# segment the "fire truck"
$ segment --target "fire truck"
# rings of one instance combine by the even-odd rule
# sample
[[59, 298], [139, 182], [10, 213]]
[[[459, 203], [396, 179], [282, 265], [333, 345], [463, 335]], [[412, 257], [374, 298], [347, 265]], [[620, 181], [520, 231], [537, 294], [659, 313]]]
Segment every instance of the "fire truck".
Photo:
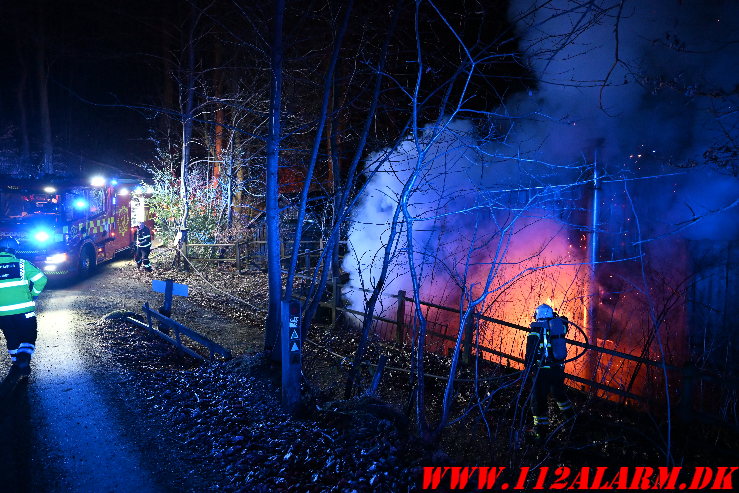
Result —
[[97, 265], [110, 260], [119, 254], [130, 251], [133, 244], [136, 224], [144, 220], [152, 227], [153, 221], [147, 220], [142, 193], [134, 180], [107, 180], [99, 176], [87, 181], [75, 179], [19, 180], [0, 177], [0, 237], [13, 236], [20, 244], [17, 256], [28, 260], [41, 269], [51, 279], [71, 278], [90, 275]]

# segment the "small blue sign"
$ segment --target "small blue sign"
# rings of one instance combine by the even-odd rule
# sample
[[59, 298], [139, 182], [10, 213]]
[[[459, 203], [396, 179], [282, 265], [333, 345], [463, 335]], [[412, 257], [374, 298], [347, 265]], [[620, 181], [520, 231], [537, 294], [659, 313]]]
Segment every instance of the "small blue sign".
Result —
[[[188, 297], [188, 285], [181, 284], [177, 283], [172, 283], [172, 294], [177, 296]], [[161, 280], [152, 280], [152, 290], [156, 292], [165, 293], [166, 291], [166, 282]]]

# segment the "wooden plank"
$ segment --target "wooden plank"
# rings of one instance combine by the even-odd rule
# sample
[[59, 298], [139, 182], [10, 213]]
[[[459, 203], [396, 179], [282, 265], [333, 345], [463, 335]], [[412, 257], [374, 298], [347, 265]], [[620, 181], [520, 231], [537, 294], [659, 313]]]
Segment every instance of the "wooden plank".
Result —
[[642, 402], [648, 402], [645, 398], [632, 393], [605, 385], [599, 382], [588, 380], [578, 376], [565, 373], [565, 378], [580, 383], [611, 393], [624, 397]]
[[145, 313], [159, 320], [172, 328], [177, 330], [191, 339], [219, 354], [227, 358], [231, 358], [231, 354], [230, 351], [204, 336], [170, 318], [150, 309], [147, 302], [143, 307]]
[[178, 344], [176, 340], [172, 338], [160, 331], [150, 327], [146, 324], [142, 322], [131, 317], [124, 317], [125, 320], [141, 328], [143, 328], [160, 338], [164, 340], [177, 347], [189, 355], [197, 359], [204, 360], [205, 362], [206, 358], [192, 350], [188, 348]]

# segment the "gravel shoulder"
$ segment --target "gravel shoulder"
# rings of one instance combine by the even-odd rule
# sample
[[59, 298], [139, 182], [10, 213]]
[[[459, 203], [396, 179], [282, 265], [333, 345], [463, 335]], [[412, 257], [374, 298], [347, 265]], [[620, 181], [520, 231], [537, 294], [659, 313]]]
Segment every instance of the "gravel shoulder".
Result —
[[[203, 489], [196, 475], [181, 469], [178, 454], [172, 454], [172, 444], [162, 444], [147, 422], [134, 414], [136, 398], [113, 363], [97, 323], [109, 312], [124, 310], [139, 314], [145, 301], [157, 308], [162, 302], [162, 295], [151, 291], [151, 279], [167, 277], [138, 271], [130, 260], [120, 260], [101, 267], [87, 280], [49, 286], [38, 302], [39, 332], [32, 376], [3, 399], [0, 426], [3, 438], [0, 448], [0, 475], [6, 491], [195, 491]], [[244, 338], [238, 331], [242, 324], [226, 318], [201, 305], [208, 289], [194, 287], [191, 298], [177, 298], [174, 306], [177, 319], [223, 344], [242, 352], [248, 349], [247, 345], [233, 343]], [[133, 352], [142, 351], [144, 362], [157, 356], [145, 353], [146, 349], [130, 347]], [[7, 353], [2, 352], [3, 367], [8, 369], [10, 362]], [[126, 327], [126, 332], [139, 329]]]
[[[408, 491], [417, 476], [407, 472], [407, 464], [423, 454], [404, 444], [408, 437], [380, 404], [367, 399], [340, 406], [315, 405], [300, 417], [290, 416], [280, 407], [278, 383], [272, 380], [275, 370], [262, 358], [263, 334], [263, 314], [257, 308], [264, 305], [267, 287], [263, 274], [255, 273], [240, 276], [225, 269], [221, 271], [210, 269], [207, 280], [196, 272], [184, 273], [167, 268], [170, 260], [155, 257], [155, 273], [140, 273], [123, 262], [107, 266], [103, 274], [91, 280], [102, 298], [90, 312], [92, 322], [84, 330], [97, 345], [85, 355], [91, 367], [97, 368], [97, 379], [110, 389], [107, 398], [117, 417], [137, 439], [149, 464], [155, 464], [166, 488], [173, 491]], [[190, 285], [190, 297], [176, 299], [172, 317], [231, 349], [236, 358], [227, 362], [200, 363], [178, 354], [171, 346], [145, 332], [117, 319], [99, 320], [103, 314], [121, 310], [140, 312], [141, 299], [155, 299], [158, 307], [162, 295], [149, 293], [151, 278], [170, 279]], [[241, 304], [224, 291], [247, 302]]]

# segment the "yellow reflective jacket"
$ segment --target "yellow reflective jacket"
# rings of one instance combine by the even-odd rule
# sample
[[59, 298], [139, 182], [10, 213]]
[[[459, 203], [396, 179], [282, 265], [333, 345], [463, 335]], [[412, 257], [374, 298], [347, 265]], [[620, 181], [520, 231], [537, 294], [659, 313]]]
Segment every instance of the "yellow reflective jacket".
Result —
[[39, 295], [47, 283], [47, 277], [36, 267], [26, 260], [18, 258], [7, 252], [0, 252], [0, 316], [31, 312], [35, 310], [35, 302], [33, 298]]

